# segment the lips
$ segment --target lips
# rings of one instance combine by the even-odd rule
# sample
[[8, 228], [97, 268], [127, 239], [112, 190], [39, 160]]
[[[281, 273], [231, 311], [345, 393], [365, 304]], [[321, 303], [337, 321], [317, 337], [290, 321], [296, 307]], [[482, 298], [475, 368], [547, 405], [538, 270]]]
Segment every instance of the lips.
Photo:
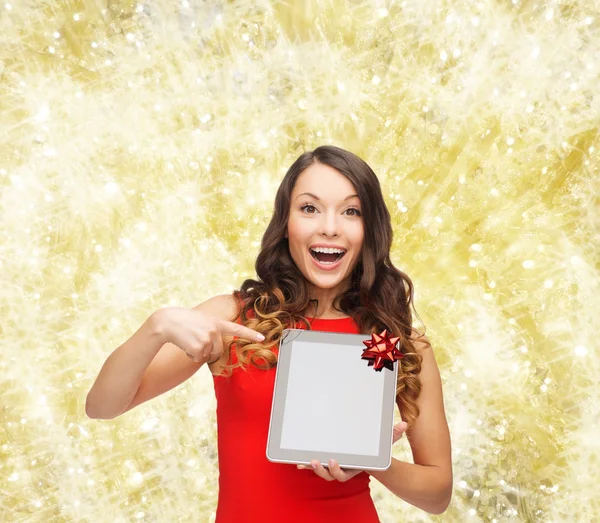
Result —
[[340, 266], [347, 251], [346, 251], [333, 263], [321, 263], [313, 254], [309, 249], [310, 253], [310, 257], [315, 266], [321, 270], [330, 271], [335, 269]]
[[[336, 262], [342, 259], [345, 255], [347, 251], [344, 251], [344, 252], [337, 254], [338, 253], [333, 253], [331, 254], [336, 254], [337, 258], [334, 260], [331, 261]], [[318, 253], [317, 253], [310, 248], [309, 247], [309, 252], [314, 259], [318, 261], [320, 261], [317, 256]]]

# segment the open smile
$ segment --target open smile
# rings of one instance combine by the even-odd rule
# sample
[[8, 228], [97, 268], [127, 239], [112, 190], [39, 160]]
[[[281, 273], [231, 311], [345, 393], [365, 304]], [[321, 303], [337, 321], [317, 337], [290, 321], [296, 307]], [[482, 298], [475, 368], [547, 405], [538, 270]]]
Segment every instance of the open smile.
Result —
[[347, 252], [347, 251], [340, 253], [325, 253], [317, 252], [309, 248], [309, 252], [310, 252], [313, 263], [319, 268], [323, 270], [333, 270], [341, 265], [342, 260]]

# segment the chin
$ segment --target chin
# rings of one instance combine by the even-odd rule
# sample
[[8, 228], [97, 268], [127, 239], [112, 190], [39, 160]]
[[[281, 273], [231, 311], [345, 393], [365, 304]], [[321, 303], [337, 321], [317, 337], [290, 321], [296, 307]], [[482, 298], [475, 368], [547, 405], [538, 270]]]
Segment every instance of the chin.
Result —
[[308, 281], [314, 285], [324, 289], [328, 289], [333, 288], [339, 285], [348, 279], [350, 275], [346, 274], [342, 276], [333, 277], [321, 276], [313, 276], [306, 278]]
[[330, 284], [323, 284], [319, 282], [316, 282], [312, 280], [309, 280], [312, 285], [321, 289], [330, 289], [334, 288], [340, 284], [344, 280]]

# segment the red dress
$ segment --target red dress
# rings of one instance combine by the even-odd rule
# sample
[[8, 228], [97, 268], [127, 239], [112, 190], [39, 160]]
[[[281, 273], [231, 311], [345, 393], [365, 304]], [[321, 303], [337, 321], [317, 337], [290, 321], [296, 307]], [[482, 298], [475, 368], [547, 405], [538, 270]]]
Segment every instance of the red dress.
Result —
[[[311, 469], [297, 469], [295, 464], [271, 463], [266, 456], [266, 449], [276, 368], [265, 371], [249, 365], [246, 372], [236, 367], [231, 377], [213, 376], [217, 407], [218, 454], [219, 466], [219, 487], [216, 523], [334, 523], [339, 522], [380, 523], [370, 492], [370, 475], [363, 471], [346, 482], [328, 481], [320, 477]], [[311, 325], [314, 330], [360, 334], [352, 318], [337, 319], [313, 319]], [[232, 361], [236, 362], [235, 346], [232, 346]]]

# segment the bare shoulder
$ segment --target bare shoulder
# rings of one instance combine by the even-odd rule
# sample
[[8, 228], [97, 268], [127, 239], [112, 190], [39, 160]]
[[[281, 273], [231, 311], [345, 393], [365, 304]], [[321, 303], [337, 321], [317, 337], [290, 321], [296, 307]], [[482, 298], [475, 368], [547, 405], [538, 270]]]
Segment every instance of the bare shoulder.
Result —
[[424, 349], [432, 348], [429, 340], [425, 333], [412, 327], [412, 332], [410, 338], [413, 345], [417, 353], [421, 353]]
[[[233, 294], [221, 294], [211, 298], [193, 308], [200, 311], [217, 318], [229, 321], [235, 322], [239, 319], [240, 310], [238, 302]], [[223, 355], [217, 360], [211, 363], [206, 364], [212, 374], [219, 374], [222, 369], [225, 365], [227, 360], [227, 354], [225, 351], [229, 342], [233, 339], [233, 336], [225, 335], [221, 335], [224, 350]]]
[[198, 310], [206, 314], [228, 321], [235, 321], [239, 315], [239, 309], [237, 301], [233, 295], [234, 294], [219, 294], [192, 308]]

